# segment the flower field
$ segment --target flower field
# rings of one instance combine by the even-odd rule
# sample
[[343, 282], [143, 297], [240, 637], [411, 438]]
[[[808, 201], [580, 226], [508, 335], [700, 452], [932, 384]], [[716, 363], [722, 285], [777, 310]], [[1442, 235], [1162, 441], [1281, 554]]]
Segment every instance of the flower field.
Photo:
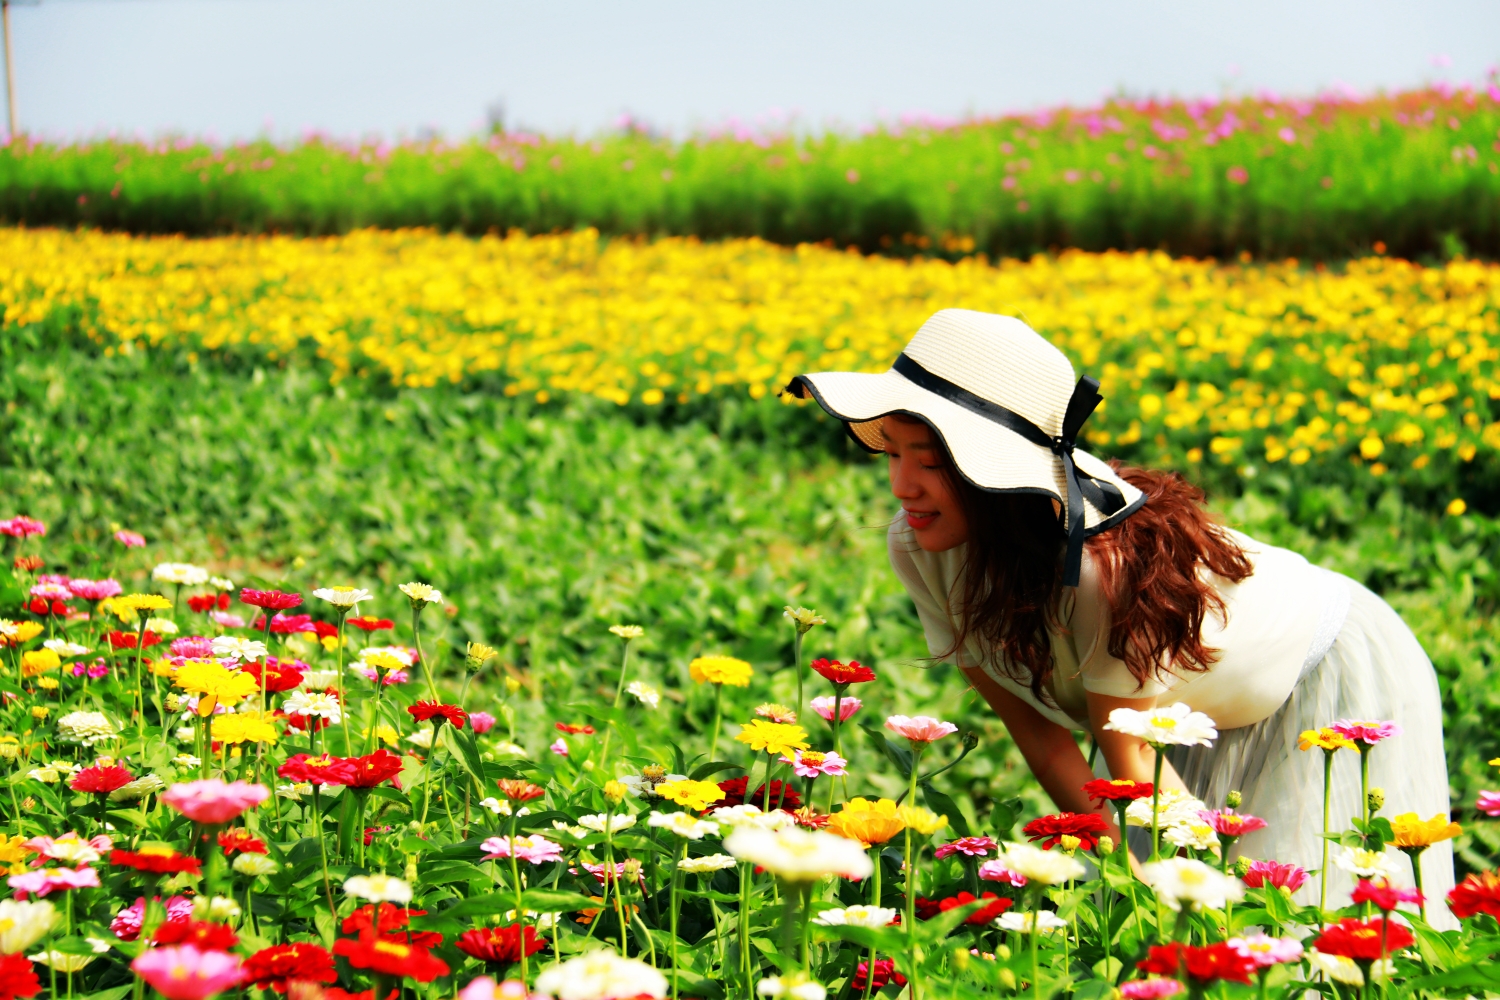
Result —
[[786, 122], [756, 129], [738, 124], [672, 142], [628, 121], [620, 133], [578, 140], [512, 132], [457, 142], [345, 143], [314, 135], [294, 144], [104, 139], [72, 145], [23, 137], [0, 148], [0, 221], [31, 226], [85, 226], [144, 233], [223, 234], [233, 232], [342, 233], [358, 228], [431, 226], [475, 235], [518, 228], [533, 234], [593, 227], [610, 234], [760, 237], [785, 245], [825, 241], [870, 252], [1026, 256], [1056, 248], [1165, 250], [1176, 255], [1341, 258], [1368, 253], [1378, 242], [1405, 256], [1500, 253], [1500, 81], [1368, 97], [1329, 93], [1308, 100], [1270, 95], [1189, 101], [1115, 100], [1102, 105], [962, 121], [910, 117], [858, 135], [809, 133]]
[[[630, 623], [601, 627], [613, 655], [602, 697], [537, 705], [484, 642], [440, 655], [447, 596], [425, 581], [368, 589], [340, 584], [299, 591], [245, 586], [188, 562], [155, 562], [143, 534], [118, 528], [100, 555], [119, 576], [50, 573], [49, 526], [22, 514], [0, 522], [21, 594], [0, 622], [5, 834], [0, 850], [13, 898], [0, 902], [0, 990], [9, 996], [141, 996], [146, 988], [173, 1000], [261, 990], [300, 998], [398, 995], [601, 1000], [676, 997], [1017, 997], [1291, 996], [1307, 988], [1344, 998], [1484, 989], [1496, 982], [1500, 876], [1473, 873], [1444, 899], [1428, 899], [1405, 875], [1428, 847], [1462, 832], [1447, 816], [1419, 817], [1368, 788], [1362, 815], [1330, 825], [1329, 879], [1287, 860], [1231, 857], [1235, 840], [1265, 824], [1230, 801], [1206, 804], [1145, 782], [1094, 780], [1084, 789], [1124, 825], [1150, 831], [1150, 858], [1136, 871], [1127, 862], [1120, 831], [1099, 814], [1030, 815], [1013, 800], [978, 818], [943, 790], [983, 740], [939, 716], [871, 713], [888, 678], [855, 660], [812, 656], [832, 623], [814, 609], [786, 606], [778, 617], [792, 652], [779, 677], [721, 650], [691, 660], [687, 687], [663, 691], [631, 655], [651, 629]], [[1400, 751], [1400, 728], [1377, 720], [1331, 720], [1298, 744], [1306, 767]], [[1115, 710], [1108, 725], [1158, 747], [1214, 743], [1214, 721], [1181, 705], [1147, 713]], [[703, 726], [682, 727], [688, 703], [705, 710]], [[1351, 902], [1338, 905], [1339, 881], [1354, 885]], [[1477, 807], [1500, 814], [1492, 792]]]

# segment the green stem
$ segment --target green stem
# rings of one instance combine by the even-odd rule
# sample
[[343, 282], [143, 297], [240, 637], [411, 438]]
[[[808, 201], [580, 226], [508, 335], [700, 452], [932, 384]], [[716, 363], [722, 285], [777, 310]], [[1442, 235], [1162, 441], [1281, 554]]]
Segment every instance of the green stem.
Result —
[[672, 1000], [679, 1000], [679, 976], [678, 899], [682, 864], [687, 852], [687, 842], [684, 838], [674, 866], [670, 886], [670, 897], [669, 901], [670, 919], [672, 979]]
[[419, 624], [422, 607], [414, 605], [412, 626], [415, 644], [419, 661], [421, 662], [431, 698], [435, 702], [440, 702], [430, 664], [422, 651]]
[[[618, 713], [625, 687], [630, 654], [631, 640], [627, 638], [624, 642], [620, 672], [611, 708]], [[607, 726], [600, 753], [599, 762], [607, 778], [610, 773], [608, 767], [608, 754], [613, 733], [614, 721], [612, 717]]]
[[325, 840], [323, 833], [323, 823], [320, 799], [321, 786], [314, 784], [312, 793], [316, 820], [315, 835], [319, 845], [322, 875], [326, 898], [329, 908], [330, 917], [336, 921], [336, 908], [333, 901], [329, 874]]
[[1335, 750], [1324, 750], [1323, 787], [1323, 831], [1322, 860], [1320, 874], [1319, 921], [1326, 923], [1327, 895], [1330, 843], [1328, 836], [1331, 831], [1331, 772]]
[[714, 683], [714, 702], [712, 727], [710, 745], [709, 760], [712, 761], [716, 759], [717, 742], [720, 734], [722, 711], [722, 684]]
[[520, 930], [520, 978], [524, 984], [528, 979], [527, 958], [525, 945], [526, 913], [524, 906], [522, 885], [521, 885], [516, 847], [518, 816], [518, 808], [513, 807], [510, 819], [510, 836], [509, 849], [511, 873], [516, 905], [516, 922]]
[[[337, 612], [338, 616], [338, 667], [337, 671], [339, 687], [338, 693], [345, 750], [346, 754], [353, 754], [353, 745], [350, 738], [348, 723], [350, 712], [346, 695], [344, 653], [345, 635], [344, 630], [347, 608], [340, 607]], [[379, 672], [377, 668], [377, 686], [379, 683]]]
[[804, 709], [803, 699], [804, 695], [804, 681], [801, 652], [803, 633], [801, 626], [794, 622], [794, 670], [797, 681], [797, 697], [795, 711], [800, 715]]
[[[881, 857], [882, 845], [873, 845], [875, 852], [872, 880], [871, 906], [881, 906], [881, 886], [882, 862]], [[873, 981], [875, 973], [876, 950], [873, 945], [868, 949], [866, 984], [863, 996], [864, 1000], [869, 1000], [872, 992]]]
[[753, 996], [754, 988], [752, 983], [750, 933], [750, 906], [752, 866], [748, 863], [740, 863], [739, 868], [740, 894], [738, 921], [738, 940], [740, 955], [740, 961], [745, 997]]
[[1154, 862], [1160, 859], [1159, 844], [1159, 816], [1160, 786], [1164, 760], [1160, 747], [1153, 747], [1154, 759], [1154, 771], [1152, 801], [1152, 821], [1151, 828], [1152, 848], [1150, 860]]

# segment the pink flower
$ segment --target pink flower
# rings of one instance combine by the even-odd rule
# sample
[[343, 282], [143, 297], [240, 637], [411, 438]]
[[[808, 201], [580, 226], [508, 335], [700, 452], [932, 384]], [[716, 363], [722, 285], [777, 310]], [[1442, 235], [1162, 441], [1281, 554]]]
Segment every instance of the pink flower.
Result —
[[496, 724], [496, 717], [489, 713], [481, 711], [469, 713], [469, 722], [474, 732], [481, 735], [490, 731]]
[[[110, 929], [120, 940], [133, 941], [138, 938], [142, 927], [146, 902], [145, 897], [140, 897], [132, 904], [118, 913], [110, 925]], [[192, 900], [185, 897], [175, 896], [167, 900], [165, 906], [168, 921], [188, 919], [192, 914], [193, 906]], [[155, 898], [160, 902], [160, 897]]]
[[125, 530], [121, 530], [114, 533], [114, 538], [121, 544], [128, 548], [134, 548], [143, 547], [147, 544], [143, 536], [135, 532]]
[[74, 598], [72, 592], [65, 584], [53, 582], [42, 582], [32, 586], [29, 591], [30, 596], [43, 598], [50, 601], [64, 601]]
[[1247, 183], [1249, 179], [1248, 171], [1242, 166], [1237, 165], [1229, 168], [1226, 173], [1227, 179], [1232, 183], [1239, 185], [1243, 185]]
[[1131, 980], [1119, 985], [1119, 991], [1124, 1000], [1161, 1000], [1181, 993], [1184, 988], [1180, 981], [1172, 978], [1150, 978], [1142, 980]]
[[512, 838], [498, 836], [489, 838], [481, 843], [480, 847], [485, 853], [480, 860], [491, 860], [511, 857], [513, 849], [516, 858], [538, 865], [547, 862], [562, 861], [562, 846], [539, 836], [528, 836]]
[[549, 750], [557, 755], [565, 757], [569, 756], [570, 751], [564, 739], [560, 736], [554, 743], [549, 746]]
[[240, 629], [245, 628], [245, 621], [240, 615], [232, 613], [214, 610], [209, 612], [209, 617], [217, 624], [223, 628], [230, 629]]
[[238, 957], [222, 951], [203, 951], [190, 943], [178, 946], [165, 946], [146, 951], [132, 963], [131, 968], [145, 981], [169, 1000], [200, 1000], [236, 987], [242, 980], [241, 961]]
[[[406, 682], [411, 678], [406, 670], [397, 669], [386, 672], [382, 682], [383, 687]], [[379, 678], [380, 671], [373, 667], [354, 666], [353, 670], [373, 683]]]
[[9, 886], [16, 890], [15, 895], [16, 899], [25, 901], [31, 893], [43, 898], [52, 892], [83, 888], [100, 887], [101, 883], [95, 870], [86, 866], [75, 869], [63, 868], [41, 869], [9, 877], [7, 881]]
[[532, 994], [528, 991], [524, 982], [512, 979], [497, 983], [489, 977], [482, 976], [473, 980], [458, 993], [458, 1000], [543, 1000], [539, 994]]
[[846, 766], [849, 761], [835, 752], [809, 751], [794, 751], [794, 757], [783, 756], [779, 758], [782, 763], [791, 764], [797, 776], [811, 778], [822, 775], [839, 776], [847, 774]]
[[198, 659], [207, 659], [212, 657], [212, 645], [210, 639], [202, 636], [187, 636], [173, 641], [170, 646], [171, 656]]
[[[602, 885], [612, 879], [616, 880], [625, 875], [627, 865], [623, 862], [614, 863], [612, 874], [608, 865], [583, 862], [582, 866]], [[641, 887], [645, 889], [644, 868], [640, 868], [637, 877]], [[568, 873], [577, 875], [577, 869], [570, 868]]]
[[159, 796], [160, 801], [197, 822], [208, 824], [222, 824], [234, 819], [246, 810], [257, 806], [268, 798], [269, 790], [263, 785], [239, 781], [227, 783], [219, 779], [206, 779], [173, 785]]
[[1292, 144], [1296, 142], [1297, 138], [1295, 130], [1288, 126], [1284, 126], [1277, 133], [1279, 138], [1284, 142], [1288, 144]]
[[1248, 887], [1261, 888], [1268, 885], [1275, 888], [1284, 888], [1293, 893], [1304, 884], [1308, 877], [1307, 871], [1298, 865], [1266, 860], [1257, 860], [1251, 862], [1243, 880]]
[[98, 601], [122, 594], [122, 588], [119, 582], [111, 578], [102, 580], [73, 579], [68, 582], [68, 588], [72, 596], [79, 599], [94, 601]]
[[997, 849], [998, 845], [993, 839], [986, 836], [964, 837], [937, 847], [935, 854], [937, 858], [941, 859], [960, 853], [970, 857], [987, 857], [990, 850]]
[[1221, 836], [1237, 838], [1253, 831], [1264, 828], [1268, 825], [1263, 819], [1250, 815], [1237, 813], [1231, 810], [1208, 810], [1199, 812], [1200, 817], [1212, 827]]
[[76, 677], [82, 676], [86, 673], [91, 678], [97, 679], [106, 676], [109, 668], [103, 659], [96, 659], [91, 665], [80, 661], [75, 662], [70, 668], [72, 675]]
[[886, 728], [918, 744], [927, 744], [958, 731], [956, 725], [927, 716], [908, 717], [903, 715], [893, 715], [885, 720]]
[[46, 534], [46, 528], [44, 524], [24, 515], [18, 515], [10, 519], [0, 522], [0, 534], [21, 539], [35, 535], [40, 536]]
[[1335, 722], [1329, 727], [1351, 741], [1360, 741], [1372, 746], [1387, 738], [1402, 734], [1403, 730], [1397, 723], [1389, 721], [1344, 719]]
[[977, 874], [981, 880], [993, 881], [1005, 883], [1015, 887], [1024, 887], [1028, 883], [1025, 876], [1006, 867], [1002, 860], [994, 859], [983, 863], [979, 866]]
[[1228, 941], [1229, 947], [1251, 959], [1259, 970], [1279, 964], [1301, 961], [1303, 954], [1302, 944], [1294, 937], [1272, 938], [1257, 929], [1251, 933]]
[[36, 837], [26, 842], [25, 846], [35, 851], [43, 858], [68, 861], [72, 859], [73, 852], [83, 843], [97, 852], [109, 851], [113, 846], [111, 837], [100, 835], [86, 840], [74, 831], [57, 838], [42, 836]]
[[1480, 791], [1475, 809], [1492, 817], [1500, 817], [1500, 792], [1492, 791]]
[[[833, 716], [835, 705], [835, 698], [831, 696], [820, 696], [812, 699], [810, 703], [814, 711], [826, 721], [833, 721]], [[839, 702], [838, 706], [840, 717], [839, 721], [847, 721], [863, 706], [860, 697], [846, 696]]]

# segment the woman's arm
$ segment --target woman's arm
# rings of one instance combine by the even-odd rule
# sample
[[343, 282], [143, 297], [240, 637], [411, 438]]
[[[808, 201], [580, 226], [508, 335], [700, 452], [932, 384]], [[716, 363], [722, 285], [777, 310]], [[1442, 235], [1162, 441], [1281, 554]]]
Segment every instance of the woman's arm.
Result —
[[[1086, 692], [1091, 727], [1112, 777], [1150, 783], [1153, 779], [1156, 756], [1154, 750], [1141, 739], [1105, 729], [1111, 711], [1117, 708], [1127, 708], [1139, 711], [1148, 711], [1156, 706], [1157, 697], [1129, 699]], [[1163, 760], [1162, 787], [1185, 791], [1186, 787], [1169, 761]]]

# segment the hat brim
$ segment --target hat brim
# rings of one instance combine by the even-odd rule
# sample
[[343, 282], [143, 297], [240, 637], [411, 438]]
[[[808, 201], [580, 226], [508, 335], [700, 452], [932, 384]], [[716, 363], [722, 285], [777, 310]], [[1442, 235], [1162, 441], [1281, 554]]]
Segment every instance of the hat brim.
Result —
[[[827, 372], [799, 375], [788, 388], [798, 396], [810, 394], [827, 413], [844, 422], [852, 438], [870, 453], [885, 450], [880, 420], [891, 415], [909, 415], [928, 424], [942, 441], [962, 478], [987, 492], [1033, 493], [1049, 496], [1066, 507], [1067, 484], [1062, 460], [1049, 449], [1043, 448], [1005, 426], [919, 386], [892, 369], [882, 373]], [[1105, 462], [1078, 448], [1072, 453], [1076, 467], [1091, 478], [1113, 485], [1126, 499], [1123, 507], [1107, 514], [1084, 498], [1084, 529], [1091, 535], [1115, 525], [1139, 508], [1146, 498], [1139, 490], [1116, 475]]]

